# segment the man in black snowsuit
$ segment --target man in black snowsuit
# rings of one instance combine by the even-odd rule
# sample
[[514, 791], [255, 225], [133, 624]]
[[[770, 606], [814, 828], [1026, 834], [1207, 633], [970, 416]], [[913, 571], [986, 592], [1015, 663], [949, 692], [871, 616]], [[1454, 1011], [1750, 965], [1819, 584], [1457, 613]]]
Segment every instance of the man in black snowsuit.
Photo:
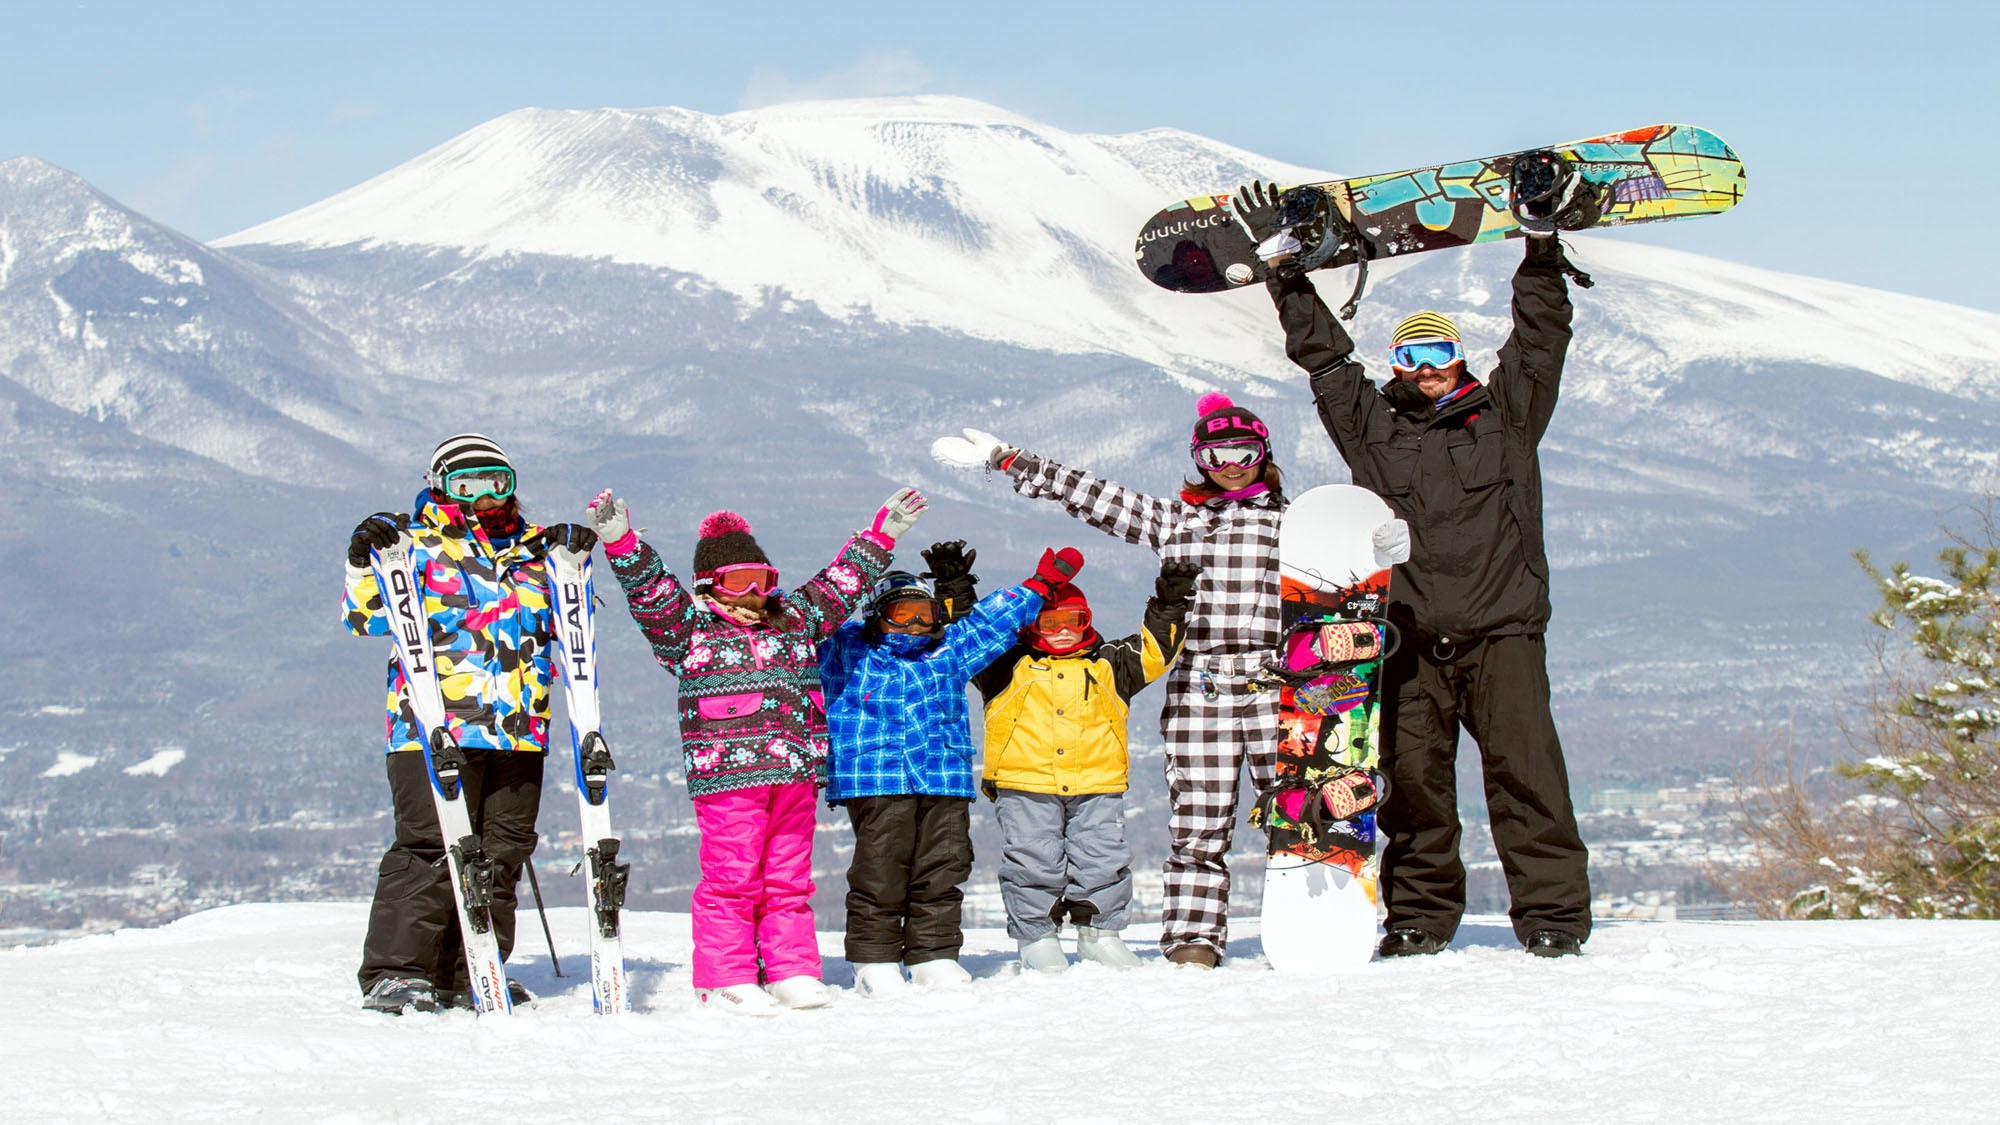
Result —
[[[1556, 237], [1527, 237], [1526, 256], [1513, 278], [1513, 330], [1484, 384], [1468, 374], [1456, 325], [1436, 312], [1407, 318], [1396, 330], [1394, 378], [1379, 391], [1353, 356], [1354, 342], [1302, 272], [1274, 268], [1269, 283], [1291, 358], [1308, 372], [1318, 414], [1357, 483], [1379, 494], [1412, 529], [1412, 556], [1394, 569], [1392, 617], [1402, 630], [1402, 645], [1385, 671], [1388, 791], [1380, 816], [1388, 837], [1383, 857], [1387, 933], [1378, 950], [1383, 957], [1435, 953], [1450, 944], [1465, 908], [1466, 874], [1459, 852], [1455, 759], [1460, 728], [1468, 729], [1479, 746], [1492, 831], [1509, 887], [1513, 927], [1529, 952], [1550, 957], [1577, 953], [1590, 931], [1587, 852], [1576, 827], [1562, 751], [1551, 713], [1544, 635], [1550, 615], [1538, 448], [1556, 404], [1573, 314], [1564, 277], [1570, 268]], [[1260, 243], [1273, 235], [1276, 208], [1239, 205]]]

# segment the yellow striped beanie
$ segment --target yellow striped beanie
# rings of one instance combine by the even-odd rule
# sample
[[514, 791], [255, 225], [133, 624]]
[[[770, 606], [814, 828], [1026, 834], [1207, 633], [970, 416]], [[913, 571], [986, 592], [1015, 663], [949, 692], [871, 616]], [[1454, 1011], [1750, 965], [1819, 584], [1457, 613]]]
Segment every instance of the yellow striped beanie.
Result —
[[1459, 329], [1451, 319], [1436, 311], [1423, 311], [1407, 317], [1396, 326], [1392, 340], [1392, 347], [1412, 340], [1441, 338], [1462, 341]]

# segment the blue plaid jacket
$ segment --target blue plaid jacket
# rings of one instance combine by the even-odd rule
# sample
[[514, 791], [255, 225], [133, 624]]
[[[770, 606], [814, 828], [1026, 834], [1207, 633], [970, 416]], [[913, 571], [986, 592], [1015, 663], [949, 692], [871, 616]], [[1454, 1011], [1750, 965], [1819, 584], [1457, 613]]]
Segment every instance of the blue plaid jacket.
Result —
[[1019, 633], [1040, 612], [1041, 596], [1019, 585], [989, 594], [938, 638], [885, 634], [871, 645], [858, 622], [846, 623], [821, 649], [821, 679], [826, 698], [829, 735], [829, 803], [874, 796], [916, 794], [973, 798], [976, 794], [966, 692], [970, 679], [1015, 643]]

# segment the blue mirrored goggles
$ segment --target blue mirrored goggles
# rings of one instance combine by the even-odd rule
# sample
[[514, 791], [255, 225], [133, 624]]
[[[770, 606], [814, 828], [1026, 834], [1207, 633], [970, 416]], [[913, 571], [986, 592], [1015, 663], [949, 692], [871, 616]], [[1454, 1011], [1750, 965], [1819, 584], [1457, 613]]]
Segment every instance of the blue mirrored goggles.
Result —
[[458, 470], [447, 474], [444, 480], [444, 493], [453, 501], [468, 502], [490, 495], [505, 500], [515, 491], [515, 475], [510, 469], [498, 467], [478, 467]]
[[1409, 341], [1395, 346], [1392, 352], [1392, 364], [1395, 369], [1403, 371], [1413, 371], [1423, 366], [1441, 369], [1464, 359], [1461, 343], [1457, 340], [1443, 339]]

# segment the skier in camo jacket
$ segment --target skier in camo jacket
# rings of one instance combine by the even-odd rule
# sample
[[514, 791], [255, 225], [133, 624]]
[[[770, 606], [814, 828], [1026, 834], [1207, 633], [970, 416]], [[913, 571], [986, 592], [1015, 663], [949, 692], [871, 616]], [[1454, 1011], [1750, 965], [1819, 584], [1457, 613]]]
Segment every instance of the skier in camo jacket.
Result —
[[1021, 495], [1058, 501], [1070, 514], [1120, 539], [1152, 549], [1163, 560], [1198, 564], [1202, 568], [1181, 660], [1168, 673], [1161, 729], [1167, 744], [1166, 775], [1171, 806], [1171, 853], [1164, 867], [1162, 950], [1170, 962], [1214, 968], [1225, 951], [1229, 877], [1226, 862], [1238, 803], [1240, 775], [1246, 763], [1259, 793], [1272, 783], [1278, 732], [1278, 693], [1250, 686], [1265, 657], [1276, 649], [1281, 634], [1277, 551], [1279, 522], [1286, 505], [1280, 470], [1272, 460], [1267, 426], [1253, 413], [1218, 392], [1201, 396], [1190, 448], [1199, 473], [1172, 499], [1146, 495], [1024, 451], [974, 429], [933, 443], [933, 457], [954, 468], [1003, 470]]

